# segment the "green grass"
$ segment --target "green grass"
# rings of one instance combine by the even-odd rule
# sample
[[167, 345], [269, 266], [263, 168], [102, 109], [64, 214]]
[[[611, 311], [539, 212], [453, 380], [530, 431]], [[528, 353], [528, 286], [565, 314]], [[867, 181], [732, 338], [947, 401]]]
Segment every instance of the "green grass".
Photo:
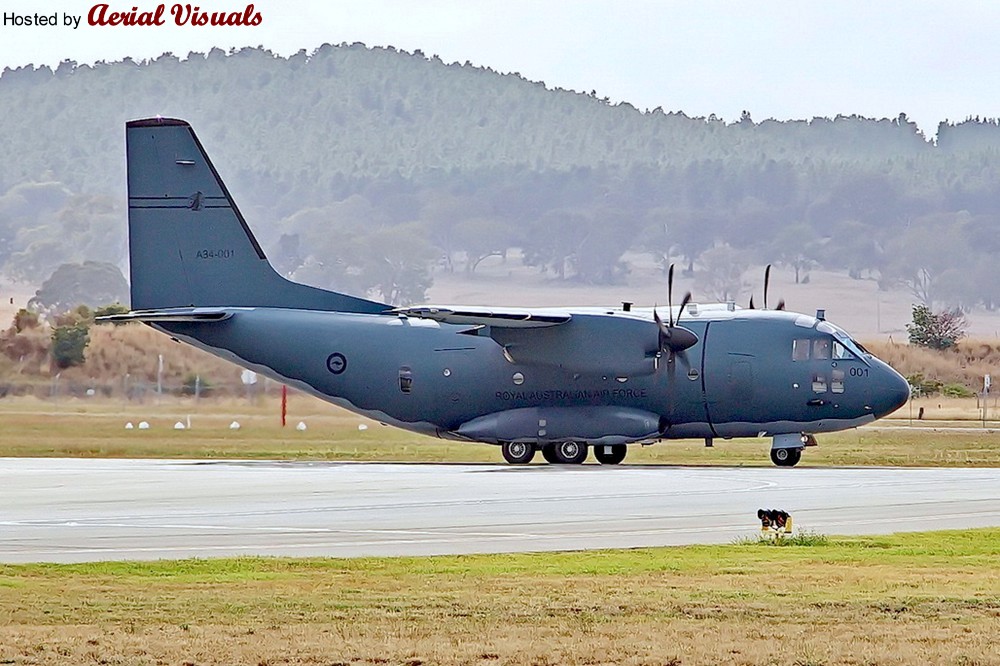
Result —
[[670, 663], [807, 663], [957, 663], [961, 655], [970, 663], [997, 664], [1000, 658], [992, 638], [1000, 629], [1000, 528], [851, 538], [806, 535], [779, 548], [750, 541], [733, 545], [562, 553], [401, 558], [319, 559], [253, 558], [114, 563], [9, 565], [0, 567], [0, 659], [10, 663], [58, 663], [86, 661], [114, 663], [411, 663]]

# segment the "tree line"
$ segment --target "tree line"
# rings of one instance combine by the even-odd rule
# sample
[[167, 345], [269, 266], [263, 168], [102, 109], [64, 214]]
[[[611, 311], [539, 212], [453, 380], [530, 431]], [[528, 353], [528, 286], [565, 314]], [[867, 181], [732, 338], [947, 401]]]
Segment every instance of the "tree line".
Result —
[[395, 49], [341, 43], [283, 58], [261, 48], [161, 56], [151, 60], [4, 69], [0, 83], [0, 272], [38, 286], [62, 264], [93, 261], [125, 266], [124, 121], [158, 114], [189, 119], [280, 272], [317, 285], [400, 303], [421, 302], [436, 270], [474, 273], [483, 260], [519, 249], [522, 260], [549, 279], [605, 284], [627, 279], [627, 252], [649, 253], [665, 267], [672, 260], [709, 272], [708, 297], [734, 297], [722, 270], [736, 262], [784, 263], [803, 279], [818, 265], [890, 287], [904, 284], [923, 305], [996, 308], [1000, 299], [992, 258], [1000, 245], [1000, 128], [995, 118], [942, 122], [930, 140], [904, 114], [886, 120], [847, 116], [802, 120], [756, 120], [747, 112], [737, 122], [611, 103], [596, 92], [565, 91], [519, 76]]

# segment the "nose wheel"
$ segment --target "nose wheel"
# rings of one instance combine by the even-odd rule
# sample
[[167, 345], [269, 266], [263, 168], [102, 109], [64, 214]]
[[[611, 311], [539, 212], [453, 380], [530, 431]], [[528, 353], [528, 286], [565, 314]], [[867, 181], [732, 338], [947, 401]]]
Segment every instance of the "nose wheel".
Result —
[[770, 455], [772, 461], [776, 466], [789, 467], [795, 466], [801, 460], [802, 448], [778, 448], [771, 450]]

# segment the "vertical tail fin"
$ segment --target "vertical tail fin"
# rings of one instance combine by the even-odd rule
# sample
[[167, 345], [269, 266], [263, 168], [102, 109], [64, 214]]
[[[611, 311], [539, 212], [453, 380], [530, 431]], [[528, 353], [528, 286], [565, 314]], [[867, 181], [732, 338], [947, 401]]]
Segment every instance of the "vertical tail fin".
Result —
[[153, 118], [126, 123], [129, 239], [132, 310], [143, 310], [196, 306], [251, 306], [375, 313], [389, 309], [383, 304], [291, 282], [275, 272], [189, 124], [179, 119]]

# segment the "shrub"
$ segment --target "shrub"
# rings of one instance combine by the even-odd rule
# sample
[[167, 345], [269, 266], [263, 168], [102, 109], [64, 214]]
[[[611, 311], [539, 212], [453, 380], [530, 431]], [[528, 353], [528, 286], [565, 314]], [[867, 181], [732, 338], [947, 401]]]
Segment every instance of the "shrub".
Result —
[[[119, 303], [114, 303], [96, 308], [93, 313], [95, 318], [98, 317], [120, 314], [124, 314], [129, 312], [129, 308]], [[113, 325], [118, 326], [130, 323], [125, 321], [114, 321]]]
[[968, 398], [974, 397], [975, 393], [967, 387], [961, 384], [951, 383], [953, 384], [946, 384], [941, 387], [941, 394], [947, 397]]
[[74, 366], [82, 365], [85, 361], [85, 350], [89, 342], [89, 326], [85, 321], [73, 324], [58, 326], [52, 331], [52, 342], [51, 355], [57, 366], [63, 369]]
[[915, 373], [906, 377], [907, 381], [913, 388], [916, 395], [923, 395], [927, 396], [936, 394], [942, 389], [943, 385], [940, 381], [933, 379], [926, 379], [922, 373]]
[[36, 329], [39, 325], [39, 315], [35, 312], [22, 308], [14, 315], [13, 326], [15, 332], [20, 333], [29, 329]]

